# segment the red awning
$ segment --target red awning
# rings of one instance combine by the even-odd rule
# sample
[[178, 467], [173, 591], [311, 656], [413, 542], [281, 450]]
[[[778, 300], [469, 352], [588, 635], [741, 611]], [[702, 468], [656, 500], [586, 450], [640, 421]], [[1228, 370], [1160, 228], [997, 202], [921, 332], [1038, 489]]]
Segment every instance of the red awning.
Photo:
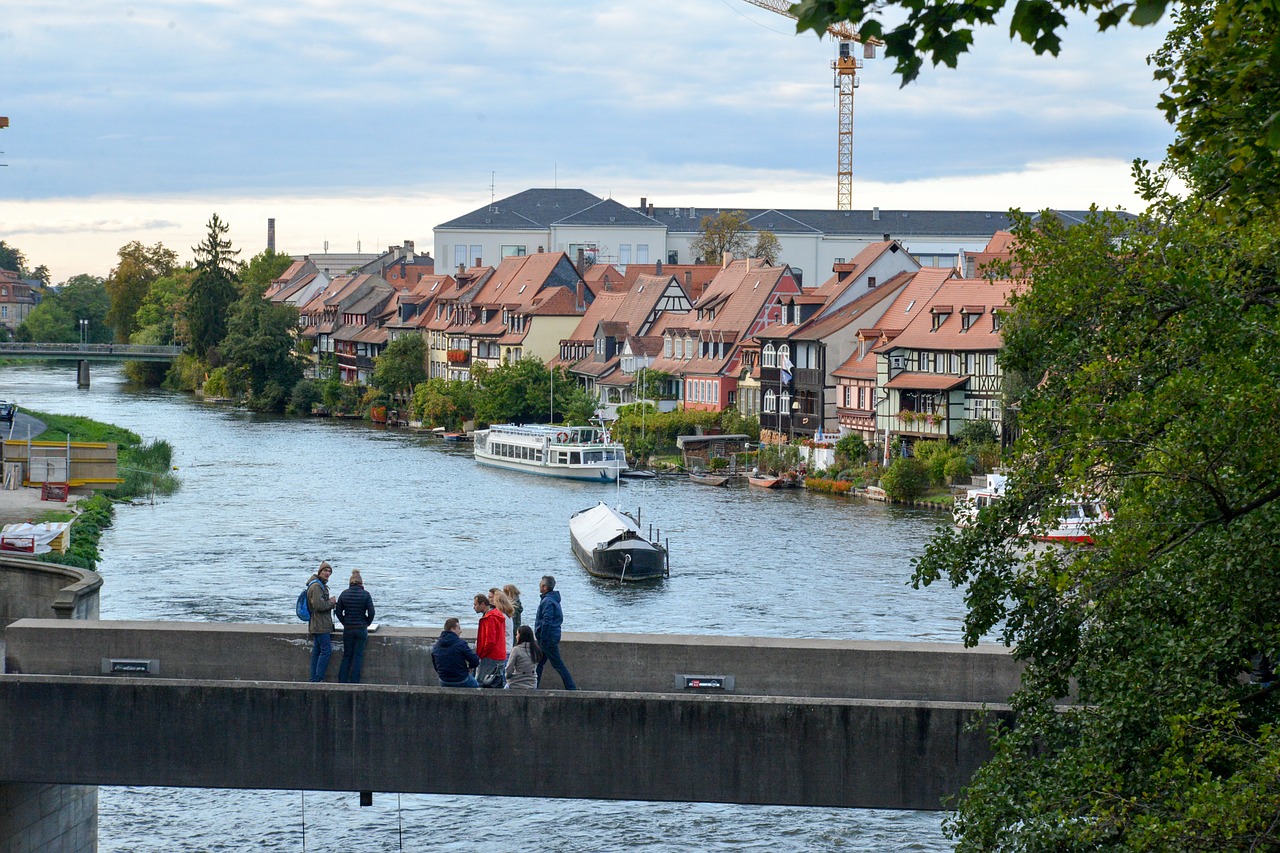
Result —
[[969, 376], [961, 376], [921, 373], [909, 373], [905, 372], [899, 374], [887, 383], [885, 387], [893, 389], [927, 390], [936, 391], [947, 391], [964, 386], [969, 380]]

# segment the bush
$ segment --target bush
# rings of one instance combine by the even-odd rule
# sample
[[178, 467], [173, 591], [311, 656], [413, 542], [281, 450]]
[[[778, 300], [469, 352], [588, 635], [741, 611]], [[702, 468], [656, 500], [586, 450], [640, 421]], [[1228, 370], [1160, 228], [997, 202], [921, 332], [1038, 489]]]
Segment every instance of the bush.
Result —
[[889, 497], [896, 500], [908, 501], [917, 499], [925, 493], [929, 484], [929, 475], [925, 465], [917, 458], [900, 458], [895, 459], [881, 477], [881, 486]]
[[127, 499], [155, 494], [168, 495], [176, 491], [180, 485], [172, 472], [172, 447], [167, 441], [158, 440], [130, 447], [121, 446], [118, 450], [118, 469], [123, 481], [115, 491], [115, 497]]
[[832, 494], [847, 494], [855, 487], [851, 481], [842, 479], [832, 479], [810, 476], [805, 479], [805, 487], [812, 490]]
[[944, 472], [947, 483], [956, 483], [962, 480], [967, 480], [972, 474], [972, 469], [968, 457], [961, 453], [950, 456], [946, 461]]
[[112, 525], [114, 508], [110, 500], [102, 495], [96, 494], [91, 497], [80, 501], [78, 505], [80, 512], [71, 525], [71, 545], [66, 554], [57, 554], [53, 553], [41, 555], [40, 559], [45, 562], [72, 566], [88, 570], [95, 570], [100, 555], [98, 547], [103, 531]]
[[293, 388], [286, 410], [289, 414], [302, 415], [310, 415], [314, 407], [321, 402], [322, 394], [319, 384], [314, 380], [305, 378], [298, 381]]
[[956, 432], [955, 437], [960, 444], [972, 446], [997, 443], [998, 439], [994, 423], [986, 420], [965, 420]]
[[206, 397], [229, 397], [231, 393], [229, 378], [225, 367], [219, 367], [210, 371], [202, 386], [202, 391]]

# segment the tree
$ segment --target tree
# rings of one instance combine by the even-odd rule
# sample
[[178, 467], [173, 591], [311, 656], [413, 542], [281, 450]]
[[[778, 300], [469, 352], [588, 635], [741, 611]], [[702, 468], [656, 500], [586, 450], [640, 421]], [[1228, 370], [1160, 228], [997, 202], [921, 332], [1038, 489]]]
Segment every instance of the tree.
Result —
[[761, 230], [757, 232], [756, 242], [752, 252], [752, 257], [764, 259], [770, 266], [777, 265], [781, 252], [781, 246], [779, 240], [771, 231]]
[[375, 369], [370, 381], [371, 386], [384, 392], [391, 398], [411, 395], [415, 386], [426, 380], [426, 341], [420, 334], [407, 334], [396, 337], [375, 361]]
[[412, 407], [415, 418], [429, 425], [454, 430], [461, 428], [464, 422], [475, 417], [476, 386], [470, 381], [446, 380], [435, 377], [417, 385], [414, 391]]
[[79, 341], [79, 334], [76, 322], [64, 307], [60, 305], [56, 299], [46, 299], [34, 307], [15, 332], [15, 338], [19, 341], [59, 343], [74, 343]]
[[6, 270], [17, 273], [22, 278], [26, 278], [26, 258], [22, 251], [15, 247], [9, 245], [4, 241], [0, 239], [0, 270]]
[[276, 252], [272, 249], [267, 249], [253, 257], [240, 271], [240, 282], [242, 294], [261, 296], [275, 279], [284, 273], [293, 262], [292, 256]]
[[250, 407], [263, 411], [283, 411], [288, 402], [289, 395], [303, 373], [301, 362], [293, 347], [293, 335], [297, 322], [297, 309], [290, 305], [275, 304], [256, 296], [247, 296], [234, 305], [222, 345], [221, 355], [234, 384], [245, 392]]
[[[1009, 494], [971, 528], [940, 534], [917, 565], [916, 583], [945, 579], [967, 587], [966, 643], [995, 632], [1029, 668], [1014, 701], [1019, 724], [996, 737], [996, 756], [973, 779], [950, 826], [962, 849], [1260, 849], [1280, 846], [1280, 696], [1249, 681], [1249, 670], [1280, 649], [1275, 603], [1280, 595], [1274, 556], [1280, 548], [1280, 402], [1280, 305], [1280, 216], [1255, 214], [1231, 229], [1220, 228], [1199, 199], [1154, 198], [1153, 212], [1135, 222], [1099, 215], [1072, 229], [1052, 217], [1019, 220], [1017, 260], [1034, 283], [1015, 303], [1005, 330], [1004, 365], [1039, 378], [1020, 398], [1022, 435], [1011, 451]], [[1097, 533], [1093, 550], [1028, 552], [1027, 534], [1055, 520], [1067, 501], [1078, 495], [1101, 495], [1115, 517]], [[1077, 684], [1078, 705], [1054, 707]]]
[[746, 212], [740, 211], [722, 211], [714, 216], [708, 215], [702, 217], [699, 226], [699, 235], [690, 243], [690, 250], [700, 262], [710, 264], [720, 264], [726, 251], [736, 257], [745, 255], [751, 246], [750, 237], [753, 230], [748, 222]]
[[117, 341], [127, 343], [136, 327], [136, 312], [148, 293], [151, 283], [162, 276], [170, 274], [176, 268], [177, 254], [158, 243], [151, 247], [146, 247], [136, 240], [118, 249], [119, 262], [109, 275], [105, 284], [111, 303], [107, 319], [114, 330]]
[[225, 236], [230, 227], [214, 213], [207, 224], [208, 231], [203, 242], [194, 248], [196, 273], [188, 293], [186, 310], [189, 340], [188, 347], [192, 353], [207, 360], [217, 360], [212, 355], [227, 333], [227, 312], [239, 296], [238, 283], [238, 269], [234, 258], [239, 254]]
[[86, 330], [88, 343], [105, 343], [111, 341], [112, 335], [107, 319], [110, 306], [110, 299], [104, 281], [101, 277], [80, 273], [66, 280], [51, 298], [66, 311], [76, 329], [76, 339], [79, 340], [79, 320], [88, 320]]
[[[906, 85], [917, 77], [926, 57], [934, 65], [956, 66], [959, 56], [969, 50], [976, 27], [993, 25], [1008, 0], [966, 0], [944, 3], [915, 0], [802, 0], [790, 8], [797, 18], [797, 32], [810, 30], [822, 36], [831, 25], [845, 24], [864, 39], [882, 39], [887, 57], [896, 60], [895, 69]], [[1026, 42], [1038, 54], [1058, 55], [1061, 39], [1058, 32], [1066, 28], [1068, 12], [1080, 11], [1092, 15], [1100, 30], [1110, 29], [1125, 21], [1136, 26], [1152, 25], [1162, 17], [1169, 0], [1015, 0], [1009, 34]], [[1245, 5], [1262, 9], [1259, 0], [1246, 0]], [[883, 18], [896, 20], [887, 30]]]

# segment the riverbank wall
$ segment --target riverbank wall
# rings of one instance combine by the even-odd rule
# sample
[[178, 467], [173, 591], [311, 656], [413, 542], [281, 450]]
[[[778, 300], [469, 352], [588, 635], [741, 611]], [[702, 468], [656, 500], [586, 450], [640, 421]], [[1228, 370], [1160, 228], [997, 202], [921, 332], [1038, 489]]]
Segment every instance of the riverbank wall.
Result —
[[[91, 785], [49, 784], [5, 781], [0, 782], [0, 853], [92, 853], [97, 850], [97, 786]], [[95, 573], [69, 567], [41, 563], [27, 558], [0, 555], [0, 655], [4, 652], [3, 628], [17, 620], [29, 617], [56, 615], [56, 620], [92, 620], [98, 617], [98, 601], [102, 578]], [[54, 724], [28, 707], [18, 707], [4, 717], [7, 726], [33, 726], [43, 729], [46, 736]], [[69, 743], [76, 742], [75, 731], [59, 730], [57, 735]], [[30, 761], [41, 762], [41, 756], [33, 756]]]

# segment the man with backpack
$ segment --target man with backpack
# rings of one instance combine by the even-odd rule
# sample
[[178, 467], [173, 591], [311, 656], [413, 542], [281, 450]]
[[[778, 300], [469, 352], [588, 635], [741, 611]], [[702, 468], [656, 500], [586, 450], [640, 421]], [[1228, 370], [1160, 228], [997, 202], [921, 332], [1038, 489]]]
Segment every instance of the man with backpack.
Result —
[[324, 682], [332, 651], [332, 634], [335, 628], [332, 613], [338, 599], [329, 595], [327, 583], [333, 569], [327, 561], [321, 561], [316, 573], [308, 581], [306, 592], [306, 602], [309, 612], [308, 632], [312, 637], [312, 644], [310, 682]]

